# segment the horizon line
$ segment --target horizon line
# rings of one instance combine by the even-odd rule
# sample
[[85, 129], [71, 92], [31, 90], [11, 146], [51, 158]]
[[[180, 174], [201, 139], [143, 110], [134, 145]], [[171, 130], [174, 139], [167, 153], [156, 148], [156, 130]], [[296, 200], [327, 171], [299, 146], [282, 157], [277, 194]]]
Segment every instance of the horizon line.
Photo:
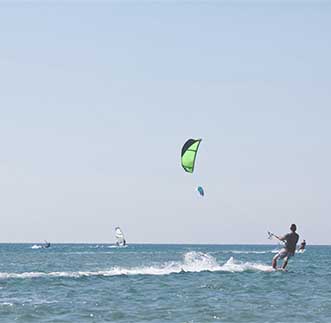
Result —
[[[266, 243], [162, 243], [142, 242], [134, 242], [126, 244], [129, 245], [133, 245], [195, 245], [208, 246], [212, 245], [217, 246], [229, 246], [236, 245], [245, 246], [249, 245], [254, 246], [260, 246], [258, 245], [264, 246], [268, 245], [269, 246], [278, 246], [278, 244]], [[59, 244], [65, 245], [63, 244], [85, 244], [96, 245], [100, 244], [107, 245], [115, 245], [115, 243], [109, 242], [52, 242], [50, 243], [54, 245]], [[0, 242], [0, 246], [2, 244], [42, 244], [45, 242], [38, 242], [34, 241], [32, 242]], [[307, 246], [331, 246], [331, 244], [317, 244], [313, 243], [311, 244], [307, 244]]]

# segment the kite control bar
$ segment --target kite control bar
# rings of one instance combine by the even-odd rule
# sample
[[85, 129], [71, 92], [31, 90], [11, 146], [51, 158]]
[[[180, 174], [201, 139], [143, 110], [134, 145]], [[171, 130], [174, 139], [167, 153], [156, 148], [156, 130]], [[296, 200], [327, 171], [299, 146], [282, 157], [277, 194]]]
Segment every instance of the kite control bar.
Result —
[[277, 239], [282, 242], [284, 241], [282, 240], [280, 240], [282, 239], [273, 233], [269, 231], [268, 232], [268, 239], [272, 239], [273, 237]]

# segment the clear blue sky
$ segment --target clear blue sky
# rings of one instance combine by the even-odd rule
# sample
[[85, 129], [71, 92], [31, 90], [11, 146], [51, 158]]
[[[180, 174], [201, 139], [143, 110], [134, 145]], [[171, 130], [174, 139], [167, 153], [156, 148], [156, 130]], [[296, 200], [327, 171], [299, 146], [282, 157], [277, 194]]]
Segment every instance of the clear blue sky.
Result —
[[[114, 238], [113, 228], [118, 225], [125, 231], [129, 242], [198, 243], [266, 243], [266, 230], [285, 233], [292, 222], [297, 223], [299, 233], [310, 243], [331, 244], [331, 201], [330, 197], [331, 133], [331, 3], [326, 1], [289, 1], [133, 2], [38, 2], [8, 2], [0, 2], [0, 217], [0, 241], [17, 242], [48, 240], [56, 242], [112, 242]], [[184, 173], [179, 164], [181, 145], [190, 137], [203, 139], [194, 175]], [[195, 193], [196, 185], [204, 185], [206, 196], [203, 200]]]

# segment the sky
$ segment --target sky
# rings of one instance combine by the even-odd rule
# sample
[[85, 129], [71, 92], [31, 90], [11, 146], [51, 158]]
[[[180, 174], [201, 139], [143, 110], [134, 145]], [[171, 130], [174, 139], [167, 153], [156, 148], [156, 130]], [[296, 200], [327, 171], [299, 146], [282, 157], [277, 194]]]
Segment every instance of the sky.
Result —
[[[296, 223], [301, 238], [312, 244], [331, 244], [330, 166], [331, 162], [331, 40], [331, 1], [221, 1], [60, 1], [0, 1], [0, 12], [0, 242], [37, 242], [45, 239], [55, 242], [94, 242], [113, 243], [115, 226], [121, 226], [129, 243], [212, 243], [221, 244], [270, 243], [265, 232], [286, 233], [291, 223]], [[202, 138], [194, 174], [185, 173], [180, 164], [180, 149], [188, 138]], [[203, 199], [195, 192], [198, 185], [204, 186], [206, 195]]]

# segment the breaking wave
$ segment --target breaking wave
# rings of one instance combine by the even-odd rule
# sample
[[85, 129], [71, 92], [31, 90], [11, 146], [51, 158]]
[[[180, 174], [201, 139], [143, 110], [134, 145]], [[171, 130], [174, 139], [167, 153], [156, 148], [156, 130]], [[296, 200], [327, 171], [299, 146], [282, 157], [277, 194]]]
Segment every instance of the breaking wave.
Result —
[[222, 265], [218, 264], [215, 258], [208, 254], [193, 251], [185, 254], [182, 262], [169, 262], [156, 266], [147, 266], [127, 268], [123, 267], [114, 267], [108, 270], [92, 271], [79, 271], [71, 272], [67, 271], [59, 272], [34, 272], [10, 273], [0, 272], [0, 279], [15, 279], [53, 277], [63, 277], [74, 278], [100, 276], [106, 277], [109, 276], [132, 275], [166, 275], [180, 273], [192, 273], [208, 271], [211, 272], [236, 272], [255, 271], [270, 272], [274, 271], [271, 266], [257, 263], [245, 262], [236, 261], [232, 256]]
[[40, 245], [34, 245], [30, 248], [33, 249], [40, 249], [43, 247]]

